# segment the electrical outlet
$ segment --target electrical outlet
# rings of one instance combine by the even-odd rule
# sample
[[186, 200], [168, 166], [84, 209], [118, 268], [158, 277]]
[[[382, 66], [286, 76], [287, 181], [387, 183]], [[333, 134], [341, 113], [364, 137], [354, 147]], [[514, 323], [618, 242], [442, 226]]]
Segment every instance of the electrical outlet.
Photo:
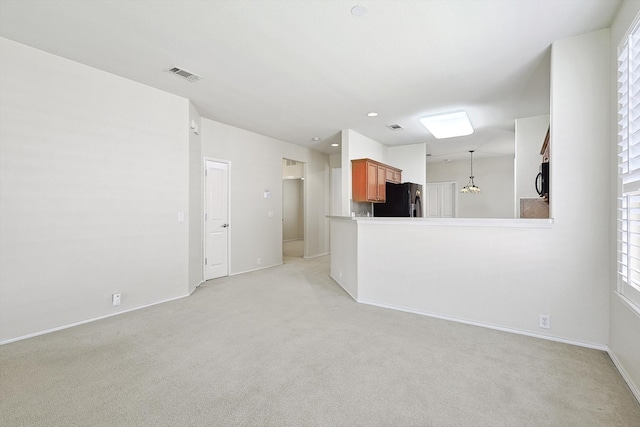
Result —
[[117, 293], [112, 295], [112, 306], [116, 306], [120, 305], [121, 301], [121, 294]]
[[540, 314], [539, 321], [539, 327], [545, 329], [550, 329], [550, 315]]
[[260, 265], [261, 265], [262, 260], [260, 259], [262, 258], [258, 258], [257, 260], [257, 264]]

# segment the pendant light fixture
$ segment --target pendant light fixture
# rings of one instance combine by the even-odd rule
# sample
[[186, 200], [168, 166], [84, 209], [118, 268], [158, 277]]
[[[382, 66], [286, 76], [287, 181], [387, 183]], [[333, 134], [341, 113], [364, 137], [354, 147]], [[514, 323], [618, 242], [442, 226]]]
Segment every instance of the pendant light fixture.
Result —
[[470, 175], [470, 179], [468, 184], [460, 190], [460, 193], [478, 193], [481, 191], [479, 187], [476, 186], [474, 182], [473, 169], [473, 154], [474, 150], [470, 150], [471, 162]]

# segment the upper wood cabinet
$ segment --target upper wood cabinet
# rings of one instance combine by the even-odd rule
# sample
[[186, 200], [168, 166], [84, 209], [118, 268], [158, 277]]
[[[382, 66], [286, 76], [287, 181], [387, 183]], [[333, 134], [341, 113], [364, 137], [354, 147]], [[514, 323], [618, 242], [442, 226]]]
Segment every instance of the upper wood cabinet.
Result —
[[386, 181], [401, 183], [401, 170], [369, 159], [352, 160], [352, 197], [355, 202], [377, 202], [382, 203], [386, 201]]
[[401, 183], [401, 179], [402, 171], [398, 169], [388, 166], [386, 166], [386, 181], [394, 183]]
[[549, 147], [550, 135], [550, 127], [549, 127], [546, 134], [541, 150], [540, 154], [543, 156], [542, 161], [543, 163], [551, 161], [550, 160], [550, 151]]

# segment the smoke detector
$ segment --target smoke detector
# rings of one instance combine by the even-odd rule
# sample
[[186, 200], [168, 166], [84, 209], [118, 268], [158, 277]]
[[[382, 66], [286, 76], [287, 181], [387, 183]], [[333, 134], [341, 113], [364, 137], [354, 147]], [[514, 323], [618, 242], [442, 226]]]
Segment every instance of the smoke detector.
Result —
[[174, 67], [169, 69], [163, 70], [165, 71], [173, 74], [183, 78], [191, 82], [195, 82], [201, 79], [202, 77], [184, 69], [182, 69], [178, 67]]

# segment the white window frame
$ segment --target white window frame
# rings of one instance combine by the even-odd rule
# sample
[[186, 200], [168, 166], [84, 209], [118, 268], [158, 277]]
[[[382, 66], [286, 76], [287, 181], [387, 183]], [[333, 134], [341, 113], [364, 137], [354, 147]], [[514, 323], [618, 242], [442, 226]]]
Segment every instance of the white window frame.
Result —
[[617, 291], [623, 301], [640, 314], [640, 24], [640, 14], [634, 21], [618, 48], [618, 88], [618, 121], [617, 125], [619, 153], [618, 174], [620, 181], [620, 196], [618, 200], [617, 254], [618, 266], [618, 282]]

